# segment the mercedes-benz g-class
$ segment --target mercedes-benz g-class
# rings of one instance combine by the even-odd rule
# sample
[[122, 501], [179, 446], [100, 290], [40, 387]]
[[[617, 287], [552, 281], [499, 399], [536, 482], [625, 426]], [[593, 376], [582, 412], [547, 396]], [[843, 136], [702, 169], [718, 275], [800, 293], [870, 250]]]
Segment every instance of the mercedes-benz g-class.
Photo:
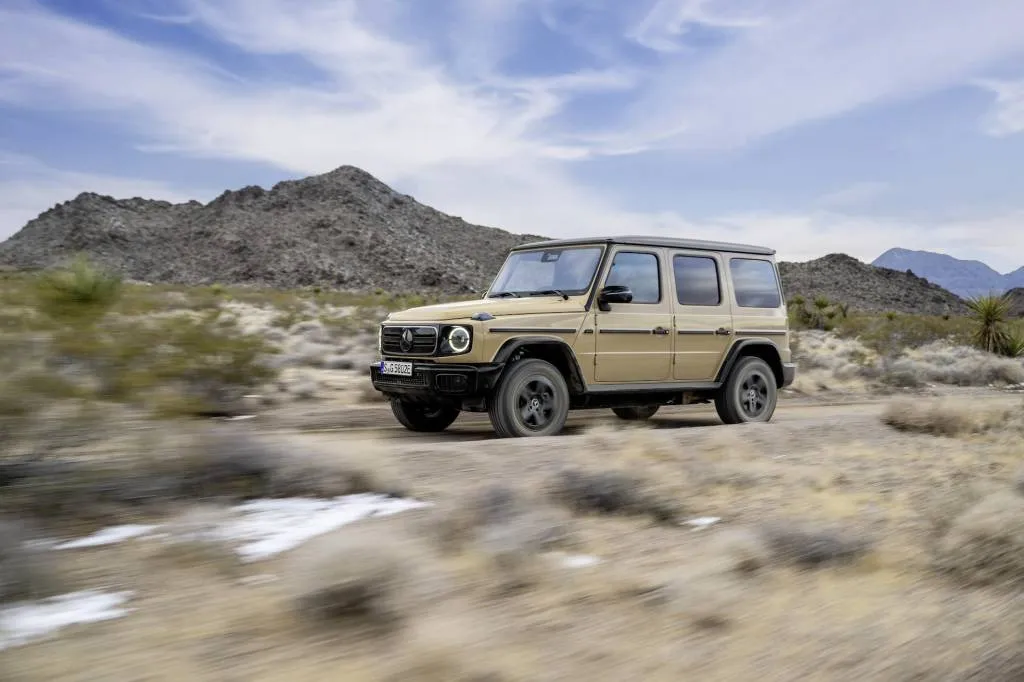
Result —
[[791, 360], [787, 312], [773, 248], [655, 236], [551, 240], [514, 247], [482, 299], [413, 308], [389, 315], [379, 328], [379, 360], [369, 368], [374, 387], [388, 397], [396, 419], [409, 430], [439, 432], [451, 425], [461, 411], [487, 412], [496, 434], [503, 437], [544, 436], [560, 433], [570, 410], [603, 408], [626, 420], [650, 419], [661, 406], [713, 402], [720, 418], [728, 424], [770, 421], [776, 407], [778, 389], [793, 383], [796, 367]]

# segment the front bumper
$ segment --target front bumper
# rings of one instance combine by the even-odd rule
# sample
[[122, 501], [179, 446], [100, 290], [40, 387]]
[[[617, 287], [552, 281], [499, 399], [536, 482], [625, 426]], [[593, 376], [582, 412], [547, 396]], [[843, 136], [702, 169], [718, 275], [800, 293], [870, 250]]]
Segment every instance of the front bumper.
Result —
[[458, 364], [413, 363], [413, 376], [388, 375], [381, 373], [381, 362], [374, 362], [369, 367], [371, 381], [375, 389], [386, 394], [425, 398], [473, 398], [488, 394], [495, 384], [504, 365], [500, 364], [482, 364], [478, 365]]
[[783, 382], [781, 387], [786, 387], [792, 385], [795, 379], [797, 365], [794, 363], [783, 363]]

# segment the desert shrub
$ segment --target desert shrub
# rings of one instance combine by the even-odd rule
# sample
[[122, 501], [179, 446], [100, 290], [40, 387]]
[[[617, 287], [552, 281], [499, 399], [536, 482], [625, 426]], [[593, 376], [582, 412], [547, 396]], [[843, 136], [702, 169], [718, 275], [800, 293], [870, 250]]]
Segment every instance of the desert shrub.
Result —
[[988, 353], [969, 346], [956, 346], [941, 342], [935, 342], [907, 352], [902, 356], [891, 360], [886, 367], [886, 374], [892, 376], [915, 376], [920, 383], [934, 383], [963, 386], [1011, 385], [1024, 382], [1024, 362]]
[[974, 585], [998, 583], [1022, 584], [1024, 580], [1024, 497], [1013, 491], [1001, 491], [986, 497], [957, 518], [937, 547], [936, 566], [940, 570], [968, 584]]
[[248, 334], [239, 329], [237, 320], [222, 316], [218, 308], [199, 315], [185, 313], [145, 319], [111, 319], [89, 330], [74, 328], [59, 331], [54, 335], [52, 352], [57, 360], [97, 379], [95, 398], [127, 402], [141, 402], [164, 414], [187, 414], [214, 411], [235, 400], [246, 390], [262, 385], [276, 377], [277, 371], [265, 359], [278, 351], [257, 334]]
[[787, 521], [769, 522], [761, 525], [758, 531], [777, 561], [804, 566], [815, 566], [835, 562], [849, 562], [861, 557], [871, 549], [873, 542], [848, 528], [830, 527]]
[[823, 296], [816, 296], [809, 306], [805, 298], [801, 296], [796, 296], [787, 303], [790, 325], [795, 329], [815, 329], [823, 331], [831, 331], [847, 317], [849, 310], [848, 304], [834, 302]]
[[980, 433], [1012, 424], [1017, 419], [1019, 410], [980, 406], [971, 400], [941, 400], [927, 401], [902, 399], [889, 403], [882, 416], [882, 422], [900, 431], [946, 436], [954, 436]]
[[0, 604], [9, 601], [38, 598], [52, 595], [57, 589], [57, 577], [49, 560], [52, 555], [44, 550], [31, 546], [30, 541], [40, 539], [24, 521], [0, 518]]
[[115, 520], [126, 514], [158, 511], [181, 500], [233, 502], [262, 497], [316, 496], [325, 497], [369, 492], [394, 495], [402, 493], [394, 475], [382, 462], [371, 456], [325, 456], [316, 450], [296, 449], [293, 445], [253, 436], [234, 428], [206, 428], [184, 433], [148, 432], [138, 439], [130, 439], [103, 457], [63, 457], [57, 452], [48, 457], [8, 457], [0, 462], [0, 513], [48, 519], [55, 523]]
[[837, 381], [863, 380], [892, 386], [912, 388], [931, 383], [964, 386], [1010, 385], [1024, 382], [1024, 362], [1018, 359], [1003, 357], [982, 351], [967, 345], [957, 345], [949, 341], [935, 341], [917, 346], [904, 348], [889, 355], [881, 355], [857, 339], [814, 330], [799, 332], [800, 343], [793, 355], [804, 377], [816, 372], [825, 372]]
[[855, 338], [867, 348], [882, 356], [894, 356], [907, 349], [911, 349], [940, 341], [946, 341], [953, 345], [965, 345], [970, 343], [972, 324], [968, 317], [947, 317], [935, 315], [919, 315], [899, 313], [891, 313], [886, 315], [852, 314], [845, 318], [835, 331], [843, 338]]
[[412, 546], [407, 538], [370, 524], [356, 524], [317, 538], [297, 550], [289, 563], [286, 576], [294, 605], [299, 614], [311, 622], [324, 625], [345, 624], [389, 630], [404, 625], [413, 614], [414, 592], [418, 566], [426, 556], [422, 550]]
[[122, 278], [92, 264], [88, 257], [82, 255], [73, 260], [69, 267], [43, 272], [35, 282], [35, 301], [39, 309], [55, 320], [83, 323], [93, 322], [107, 313], [118, 301], [122, 292]]
[[585, 471], [577, 469], [564, 469], [549, 480], [547, 486], [549, 496], [574, 512], [582, 514], [591, 513], [613, 515], [647, 515], [660, 522], [676, 522], [680, 510], [673, 501], [654, 493], [646, 480], [618, 471]]
[[449, 499], [437, 506], [426, 521], [426, 533], [433, 537], [444, 553], [458, 553], [474, 548], [500, 562], [502, 557], [519, 552], [533, 552], [566, 544], [572, 541], [572, 527], [568, 520], [554, 511], [527, 499], [522, 492], [501, 484], [493, 484], [482, 489]]
[[[507, 677], [500, 672], [503, 667], [501, 661], [496, 661], [494, 652], [485, 648], [475, 653], [473, 645], [478, 642], [486, 628], [481, 629], [479, 625], [463, 616], [429, 615], [412, 623], [397, 655], [387, 661], [381, 682], [407, 682], [412, 679], [421, 682], [507, 682], [520, 676]], [[521, 661], [518, 667], [521, 672]]]
[[1008, 331], [1004, 341], [1001, 354], [1011, 358], [1020, 358], [1024, 357], [1024, 332], [1017, 330]]

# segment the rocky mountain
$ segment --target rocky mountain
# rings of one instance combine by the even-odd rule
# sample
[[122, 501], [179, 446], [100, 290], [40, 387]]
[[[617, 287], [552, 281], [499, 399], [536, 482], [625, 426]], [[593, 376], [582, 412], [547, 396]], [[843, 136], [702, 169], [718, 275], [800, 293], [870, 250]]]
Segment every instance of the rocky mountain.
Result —
[[[0, 264], [29, 270], [57, 265], [80, 251], [127, 277], [142, 281], [193, 284], [212, 283], [258, 285], [283, 288], [316, 285], [349, 290], [430, 291], [464, 294], [483, 290], [495, 275], [509, 248], [520, 243], [544, 238], [536, 235], [517, 235], [495, 228], [478, 226], [440, 212], [394, 190], [359, 168], [344, 166], [328, 173], [279, 183], [268, 190], [253, 186], [225, 192], [209, 203], [174, 204], [137, 198], [121, 200], [86, 192], [43, 213], [0, 246]], [[904, 271], [874, 267], [845, 255], [834, 254], [807, 263], [780, 263], [786, 295], [825, 296], [864, 311], [963, 312], [964, 302], [943, 288]]]
[[898, 270], [908, 270], [964, 298], [992, 294], [1000, 294], [1014, 287], [1024, 287], [1024, 267], [1011, 273], [1002, 274], [980, 261], [958, 259], [949, 255], [926, 251], [894, 248], [885, 252], [871, 263], [876, 266]]
[[821, 258], [801, 263], [780, 262], [779, 267], [787, 299], [799, 295], [810, 301], [819, 296], [850, 305], [850, 309], [870, 312], [890, 311], [927, 314], [962, 314], [968, 311], [964, 301], [953, 293], [912, 273], [870, 265], [844, 254], [831, 254]]
[[1018, 287], [1008, 291], [1007, 294], [1011, 301], [1010, 314], [1013, 317], [1020, 318], [1024, 318], [1024, 287]]
[[280, 182], [268, 190], [253, 186], [225, 192], [206, 205], [194, 201], [180, 205], [137, 198], [121, 200], [86, 192], [43, 213], [0, 246], [0, 264], [28, 269], [54, 266], [78, 252], [87, 252], [97, 261], [133, 279], [154, 282], [197, 284], [221, 282], [288, 288], [315, 284], [353, 290], [381, 288], [392, 291], [434, 290], [455, 293], [479, 291], [488, 284], [512, 245], [540, 238], [469, 224], [460, 218], [449, 216], [395, 191], [361, 169], [346, 165], [328, 173], [298, 180]]

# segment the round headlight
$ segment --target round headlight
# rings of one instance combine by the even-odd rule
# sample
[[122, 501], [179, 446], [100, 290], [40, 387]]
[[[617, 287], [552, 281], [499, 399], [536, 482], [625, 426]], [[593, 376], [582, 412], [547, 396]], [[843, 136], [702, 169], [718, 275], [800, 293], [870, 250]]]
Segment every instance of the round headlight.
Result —
[[447, 339], [452, 351], [456, 353], [462, 353], [468, 350], [471, 340], [470, 332], [465, 327], [453, 327], [449, 332]]

